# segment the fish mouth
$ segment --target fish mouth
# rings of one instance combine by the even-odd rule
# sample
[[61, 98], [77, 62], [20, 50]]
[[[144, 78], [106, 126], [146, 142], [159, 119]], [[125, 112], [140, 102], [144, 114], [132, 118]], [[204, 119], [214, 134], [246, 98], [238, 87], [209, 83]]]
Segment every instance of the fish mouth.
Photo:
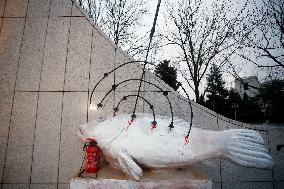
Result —
[[79, 131], [83, 136], [83, 132], [81, 127], [79, 127]]
[[82, 128], [80, 126], [79, 129], [76, 134], [79, 140], [84, 143], [85, 141], [86, 143], [87, 139], [84, 135], [84, 132]]

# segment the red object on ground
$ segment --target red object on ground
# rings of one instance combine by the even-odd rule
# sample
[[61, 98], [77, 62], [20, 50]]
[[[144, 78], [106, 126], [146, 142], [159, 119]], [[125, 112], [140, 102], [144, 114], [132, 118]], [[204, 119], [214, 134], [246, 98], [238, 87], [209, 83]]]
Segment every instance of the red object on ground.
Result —
[[91, 139], [86, 139], [88, 140], [88, 144], [86, 145], [85, 156], [85, 171], [88, 173], [97, 173], [100, 169], [100, 151], [95, 140]]

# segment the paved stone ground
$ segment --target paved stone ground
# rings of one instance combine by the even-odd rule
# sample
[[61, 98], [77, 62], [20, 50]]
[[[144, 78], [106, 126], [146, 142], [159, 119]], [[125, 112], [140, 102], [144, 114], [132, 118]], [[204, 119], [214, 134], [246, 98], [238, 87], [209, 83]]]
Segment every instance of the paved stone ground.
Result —
[[[91, 90], [104, 73], [125, 62], [131, 60], [120, 50], [115, 51], [114, 45], [110, 41], [81, 11], [71, 0], [0, 0], [0, 142], [0, 180], [2, 189], [17, 188], [36, 188], [64, 189], [69, 187], [69, 179], [78, 171], [83, 157], [82, 146], [75, 137], [75, 132], [80, 124], [84, 123], [98, 115], [87, 110]], [[246, 127], [259, 130], [265, 139], [275, 162], [274, 170], [262, 170], [240, 167], [225, 160], [215, 159], [202, 162], [198, 165], [211, 177], [214, 183], [214, 188], [266, 188], [272, 188], [277, 189], [284, 188], [284, 148], [277, 152], [277, 145], [284, 144], [284, 131], [281, 127], [253, 126], [227, 119], [197, 104], [193, 104], [194, 117], [193, 121], [195, 126], [216, 130], [222, 130], [232, 128]], [[109, 76], [97, 89], [92, 98], [93, 102], [99, 102], [114, 81], [119, 82], [127, 78], [139, 78], [141, 71], [137, 66], [132, 65], [122, 68]], [[161, 94], [150, 92], [156, 89], [146, 83], [143, 87], [143, 96], [150, 100], [155, 107], [157, 114], [169, 115], [169, 108], [166, 101]], [[126, 94], [130, 94], [138, 87], [137, 83], [131, 83], [119, 87], [115, 93], [108, 96], [104, 103], [105, 109], [100, 113], [111, 114], [112, 107]], [[189, 121], [189, 107], [185, 105], [186, 101], [172, 90], [169, 95], [175, 115]], [[146, 79], [160, 86], [164, 89], [169, 89], [166, 85], [147, 71]], [[121, 108], [121, 112], [130, 112], [133, 107], [133, 101], [127, 101]], [[149, 108], [144, 102], [138, 101], [138, 111], [150, 112]]]

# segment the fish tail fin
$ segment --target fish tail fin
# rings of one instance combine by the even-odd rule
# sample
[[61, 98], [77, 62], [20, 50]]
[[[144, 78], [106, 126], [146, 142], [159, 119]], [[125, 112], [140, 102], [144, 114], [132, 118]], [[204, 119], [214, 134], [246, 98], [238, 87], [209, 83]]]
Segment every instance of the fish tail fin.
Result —
[[226, 147], [225, 157], [229, 158], [232, 161], [238, 164], [249, 167], [264, 168], [262, 169], [268, 168], [272, 168], [273, 166], [273, 162], [272, 157], [268, 154], [268, 150], [265, 146], [264, 141], [261, 135], [257, 132], [252, 130], [244, 129], [231, 129], [224, 132], [228, 134], [228, 135]]

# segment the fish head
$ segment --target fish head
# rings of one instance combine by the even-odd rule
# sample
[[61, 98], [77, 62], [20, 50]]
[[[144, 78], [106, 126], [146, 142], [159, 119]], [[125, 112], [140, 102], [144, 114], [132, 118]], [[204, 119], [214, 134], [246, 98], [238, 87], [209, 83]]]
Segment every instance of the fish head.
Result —
[[82, 142], [86, 142], [88, 138], [90, 138], [94, 139], [95, 136], [93, 136], [95, 130], [98, 125], [107, 119], [105, 116], [101, 116], [93, 120], [87, 124], [80, 125], [79, 128], [78, 133], [77, 131], [77, 136]]

